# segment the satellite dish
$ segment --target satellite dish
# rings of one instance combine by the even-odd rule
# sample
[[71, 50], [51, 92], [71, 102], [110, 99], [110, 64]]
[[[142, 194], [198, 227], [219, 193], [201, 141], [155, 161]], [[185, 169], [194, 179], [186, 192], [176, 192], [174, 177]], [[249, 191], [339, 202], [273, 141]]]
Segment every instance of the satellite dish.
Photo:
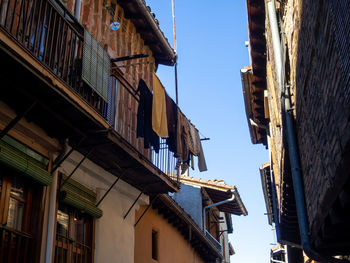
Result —
[[114, 23], [113, 21], [110, 25], [110, 29], [113, 31], [115, 31], [119, 29], [120, 27], [120, 23], [116, 21]]

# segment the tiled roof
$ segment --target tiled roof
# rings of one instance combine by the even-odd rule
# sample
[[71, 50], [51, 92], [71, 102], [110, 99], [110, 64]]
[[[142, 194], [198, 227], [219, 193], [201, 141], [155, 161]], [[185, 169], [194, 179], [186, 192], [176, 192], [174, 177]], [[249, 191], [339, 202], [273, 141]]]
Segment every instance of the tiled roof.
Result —
[[181, 182], [186, 184], [187, 183], [194, 184], [199, 186], [211, 188], [223, 191], [231, 190], [236, 189], [236, 187], [231, 185], [226, 184], [222, 179], [207, 180], [205, 179], [192, 177], [180, 175], [180, 180]]

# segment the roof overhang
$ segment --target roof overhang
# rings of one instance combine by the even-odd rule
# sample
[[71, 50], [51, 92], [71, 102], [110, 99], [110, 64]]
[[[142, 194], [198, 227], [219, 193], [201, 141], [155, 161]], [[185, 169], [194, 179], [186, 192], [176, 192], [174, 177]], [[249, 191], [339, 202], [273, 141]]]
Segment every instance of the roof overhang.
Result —
[[149, 46], [152, 52], [157, 64], [161, 64], [173, 66], [176, 60], [176, 55], [174, 51], [169, 44], [168, 40], [160, 29], [158, 24], [158, 20], [155, 19], [155, 15], [151, 11], [150, 7], [146, 5], [145, 0], [118, 0], [117, 2], [124, 10], [126, 18], [130, 19], [135, 26], [142, 39], [143, 39], [145, 44]]
[[260, 171], [262, 185], [265, 202], [268, 220], [269, 226], [270, 224], [271, 226], [274, 221], [273, 199], [273, 192], [272, 187], [273, 187], [272, 183], [272, 179], [270, 171], [270, 164], [266, 163], [259, 169]]
[[246, 67], [245, 69], [241, 69], [241, 76], [242, 84], [245, 106], [246, 115], [252, 143], [257, 144], [261, 143], [265, 145], [267, 144], [266, 129], [267, 122], [265, 118], [264, 107], [264, 89], [256, 86], [253, 84], [255, 78], [250, 67]]
[[243, 68], [241, 72], [242, 83], [247, 117], [252, 141], [253, 144], [262, 143], [266, 145], [267, 142], [266, 137], [266, 130], [267, 122], [264, 107], [264, 91], [266, 88], [266, 49], [265, 26], [265, 4], [264, 0], [247, 0], [248, 23], [249, 41], [249, 49], [252, 66]]

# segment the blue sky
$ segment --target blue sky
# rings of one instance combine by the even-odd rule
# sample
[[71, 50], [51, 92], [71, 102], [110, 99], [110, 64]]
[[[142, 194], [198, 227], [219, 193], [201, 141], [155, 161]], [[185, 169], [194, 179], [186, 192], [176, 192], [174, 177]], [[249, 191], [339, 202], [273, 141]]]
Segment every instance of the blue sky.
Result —
[[[267, 223], [266, 212], [258, 167], [268, 160], [268, 153], [263, 145], [255, 145], [251, 143], [244, 107], [240, 74], [240, 69], [249, 64], [248, 50], [243, 43], [248, 40], [246, 5], [245, 0], [223, 0], [217, 1], [195, 0], [175, 0], [177, 50], [178, 56], [178, 70], [179, 106], [186, 115], [205, 137], [210, 137], [209, 141], [202, 142], [209, 171], [201, 173], [197, 170], [190, 172], [190, 176], [200, 177], [206, 179], [224, 179], [226, 183], [237, 187], [249, 214], [245, 217], [233, 216], [234, 232], [230, 238], [236, 252], [231, 258], [231, 262], [247, 263], [269, 262], [269, 250], [275, 241], [274, 235]], [[161, 29], [173, 47], [172, 19], [171, 0], [146, 0], [155, 14], [160, 23]], [[174, 67], [160, 66], [157, 74], [171, 96], [175, 99]]]

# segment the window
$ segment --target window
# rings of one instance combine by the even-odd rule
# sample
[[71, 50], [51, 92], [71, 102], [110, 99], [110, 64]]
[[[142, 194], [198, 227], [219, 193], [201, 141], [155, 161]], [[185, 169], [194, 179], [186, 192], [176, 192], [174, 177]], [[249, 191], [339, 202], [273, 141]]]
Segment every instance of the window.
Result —
[[76, 209], [66, 205], [60, 203], [57, 213], [56, 245], [55, 254], [55, 261], [53, 261], [57, 263], [76, 262], [81, 262], [88, 263], [92, 262], [92, 229], [93, 220], [91, 216], [82, 213]]
[[[36, 262], [38, 254], [38, 238], [41, 234], [40, 221], [40, 206], [37, 205], [42, 196], [42, 187], [35, 184], [31, 179], [27, 178], [4, 166], [0, 165], [0, 250], [2, 253], [1, 258], [6, 262]], [[32, 206], [35, 201], [36, 205]]]
[[158, 232], [154, 230], [152, 230], [152, 259], [157, 260], [158, 260]]

